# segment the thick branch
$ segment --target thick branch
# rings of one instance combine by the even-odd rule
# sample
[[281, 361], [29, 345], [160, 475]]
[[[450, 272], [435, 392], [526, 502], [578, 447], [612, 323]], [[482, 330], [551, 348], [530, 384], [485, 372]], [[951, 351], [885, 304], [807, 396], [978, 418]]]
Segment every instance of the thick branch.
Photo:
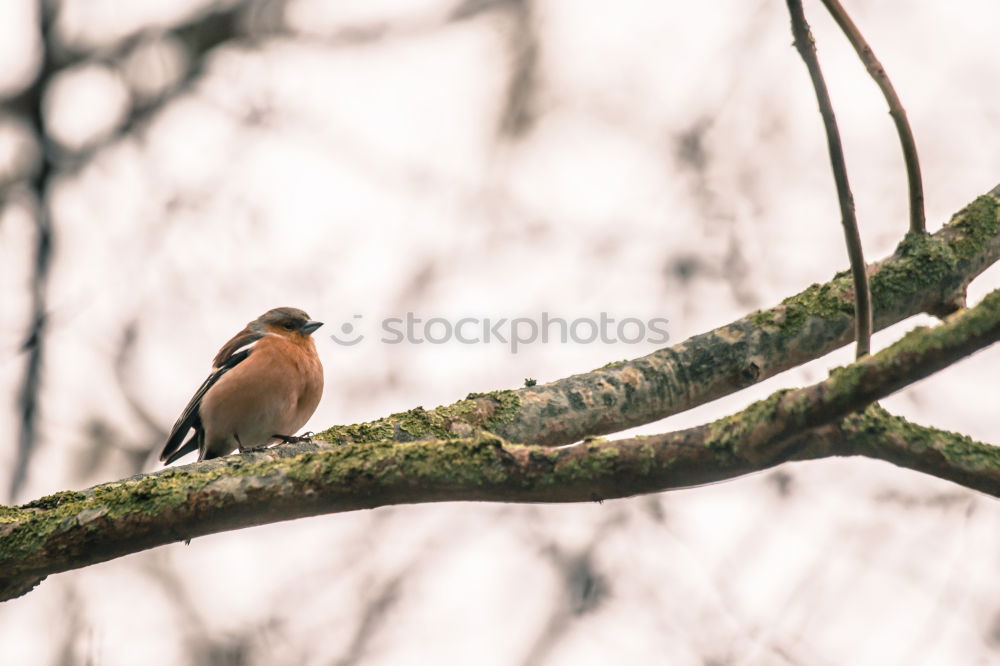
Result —
[[[874, 410], [844, 420], [843, 416], [1000, 338], [1000, 294], [997, 290], [975, 308], [957, 313], [935, 329], [917, 329], [886, 350], [839, 370], [817, 385], [791, 391], [781, 391], [733, 416], [680, 432], [615, 441], [590, 441], [560, 449], [514, 445], [486, 432], [460, 439], [405, 442], [380, 441], [313, 450], [280, 447], [267, 452], [206, 461], [75, 492], [63, 492], [17, 508], [0, 508], [0, 599], [24, 593], [49, 574], [83, 566], [182, 539], [293, 518], [395, 504], [458, 500], [538, 502], [569, 502], [629, 496], [730, 478], [795, 459], [862, 453], [944, 476], [999, 495], [1000, 450], [941, 433], [912, 442], [908, 438], [920, 430], [906, 430], [895, 421], [875, 427], [887, 417]], [[820, 428], [816, 437], [807, 435], [810, 428]]]
[[815, 91], [827, 138], [828, 150], [837, 191], [843, 227], [854, 285], [855, 297], [855, 324], [858, 359], [870, 352], [870, 338], [873, 330], [871, 296], [856, 217], [853, 197], [849, 185], [842, 145], [834, 111], [816, 53], [815, 44], [803, 11], [801, 0], [787, 0], [791, 20], [795, 46], [806, 65]]
[[[403, 441], [426, 436], [441, 437], [469, 435], [474, 428], [485, 427], [509, 440], [556, 446], [652, 422], [722, 397], [831, 352], [853, 340], [853, 295], [850, 277], [840, 273], [829, 282], [813, 286], [775, 306], [637, 359], [621, 362], [538, 386], [483, 395], [432, 410], [419, 409], [364, 424], [331, 428], [323, 435], [338, 442], [391, 438]], [[964, 304], [965, 287], [1000, 256], [1000, 185], [962, 210], [935, 235], [909, 235], [892, 256], [870, 267], [876, 329], [882, 329], [923, 311], [942, 315]]]
[[861, 413], [851, 415], [837, 424], [815, 430], [813, 444], [830, 451], [841, 451], [841, 455], [862, 455], [942, 478], [996, 497], [1000, 497], [1000, 447], [975, 441], [967, 436], [915, 424], [886, 412], [875, 404]]

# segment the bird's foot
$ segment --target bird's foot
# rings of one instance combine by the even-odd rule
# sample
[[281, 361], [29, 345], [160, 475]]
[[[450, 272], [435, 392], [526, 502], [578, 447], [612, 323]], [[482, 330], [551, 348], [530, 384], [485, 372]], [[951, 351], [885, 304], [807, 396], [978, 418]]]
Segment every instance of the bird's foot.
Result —
[[240, 440], [238, 433], [235, 437], [238, 445], [238, 452], [241, 454], [259, 452], [266, 450], [268, 447], [266, 444], [262, 446], [252, 447], [248, 447], [244, 446]]

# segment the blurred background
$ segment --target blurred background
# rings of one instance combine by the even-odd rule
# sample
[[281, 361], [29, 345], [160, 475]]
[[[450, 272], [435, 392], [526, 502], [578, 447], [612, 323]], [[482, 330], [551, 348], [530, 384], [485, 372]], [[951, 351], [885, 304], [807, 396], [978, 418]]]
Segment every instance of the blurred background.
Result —
[[[537, 344], [381, 344], [376, 322], [410, 312], [419, 317], [664, 317], [672, 343], [766, 307], [848, 266], [819, 115], [780, 0], [671, 3], [652, 0], [278, 0], [211, 2], [204, 0], [6, 0], [0, 6], [0, 490], [7, 504], [153, 470], [165, 434], [207, 371], [220, 344], [267, 308], [291, 304], [328, 323], [316, 335], [326, 374], [325, 398], [308, 427], [314, 430], [453, 401], [469, 393], [547, 381], [653, 351], [650, 343]], [[0, 605], [0, 653], [9, 664], [856, 664], [984, 664], [1000, 662], [1000, 504], [944, 481], [862, 458], [792, 464], [727, 483], [600, 504], [549, 506], [460, 503], [395, 507], [302, 520], [196, 539], [52, 577], [24, 598]], [[1000, 181], [1000, 57], [996, 37], [1000, 8], [994, 0], [966, 0], [959, 4], [850, 0], [844, 2], [884, 64], [906, 106], [921, 155], [931, 230]], [[905, 177], [896, 135], [879, 92], [818, 2], [805, 2], [842, 130], [867, 260], [889, 255], [907, 228]], [[914, 420], [1000, 443], [996, 347], [884, 400], [884, 406]], [[716, 418], [782, 387], [817, 381], [853, 355], [846, 349], [723, 400], [637, 430], [663, 432]], [[1000, 284], [996, 266], [971, 286], [971, 303]], [[875, 348], [889, 344], [923, 316], [875, 336]], [[348, 332], [366, 335], [352, 347], [329, 338]]]

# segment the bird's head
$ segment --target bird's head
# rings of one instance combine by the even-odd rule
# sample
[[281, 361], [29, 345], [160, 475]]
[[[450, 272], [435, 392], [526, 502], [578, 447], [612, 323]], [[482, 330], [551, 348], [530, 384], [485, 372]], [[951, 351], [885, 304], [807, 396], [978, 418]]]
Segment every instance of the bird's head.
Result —
[[324, 323], [312, 320], [307, 313], [299, 309], [290, 307], [280, 307], [268, 311], [251, 323], [250, 327], [264, 334], [272, 334], [295, 339], [309, 336]]

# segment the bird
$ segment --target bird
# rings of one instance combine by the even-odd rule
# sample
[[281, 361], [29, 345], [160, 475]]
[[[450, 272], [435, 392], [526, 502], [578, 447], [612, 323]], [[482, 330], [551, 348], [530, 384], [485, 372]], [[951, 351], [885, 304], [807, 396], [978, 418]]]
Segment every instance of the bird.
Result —
[[278, 307], [265, 312], [225, 343], [214, 358], [211, 372], [192, 397], [172, 428], [159, 458], [166, 465], [197, 449], [199, 461], [228, 455], [234, 451], [258, 450], [278, 441], [302, 441], [309, 438], [293, 436], [313, 414], [321, 398], [323, 389], [323, 369], [312, 335], [324, 323], [312, 320], [303, 310], [290, 307]]

